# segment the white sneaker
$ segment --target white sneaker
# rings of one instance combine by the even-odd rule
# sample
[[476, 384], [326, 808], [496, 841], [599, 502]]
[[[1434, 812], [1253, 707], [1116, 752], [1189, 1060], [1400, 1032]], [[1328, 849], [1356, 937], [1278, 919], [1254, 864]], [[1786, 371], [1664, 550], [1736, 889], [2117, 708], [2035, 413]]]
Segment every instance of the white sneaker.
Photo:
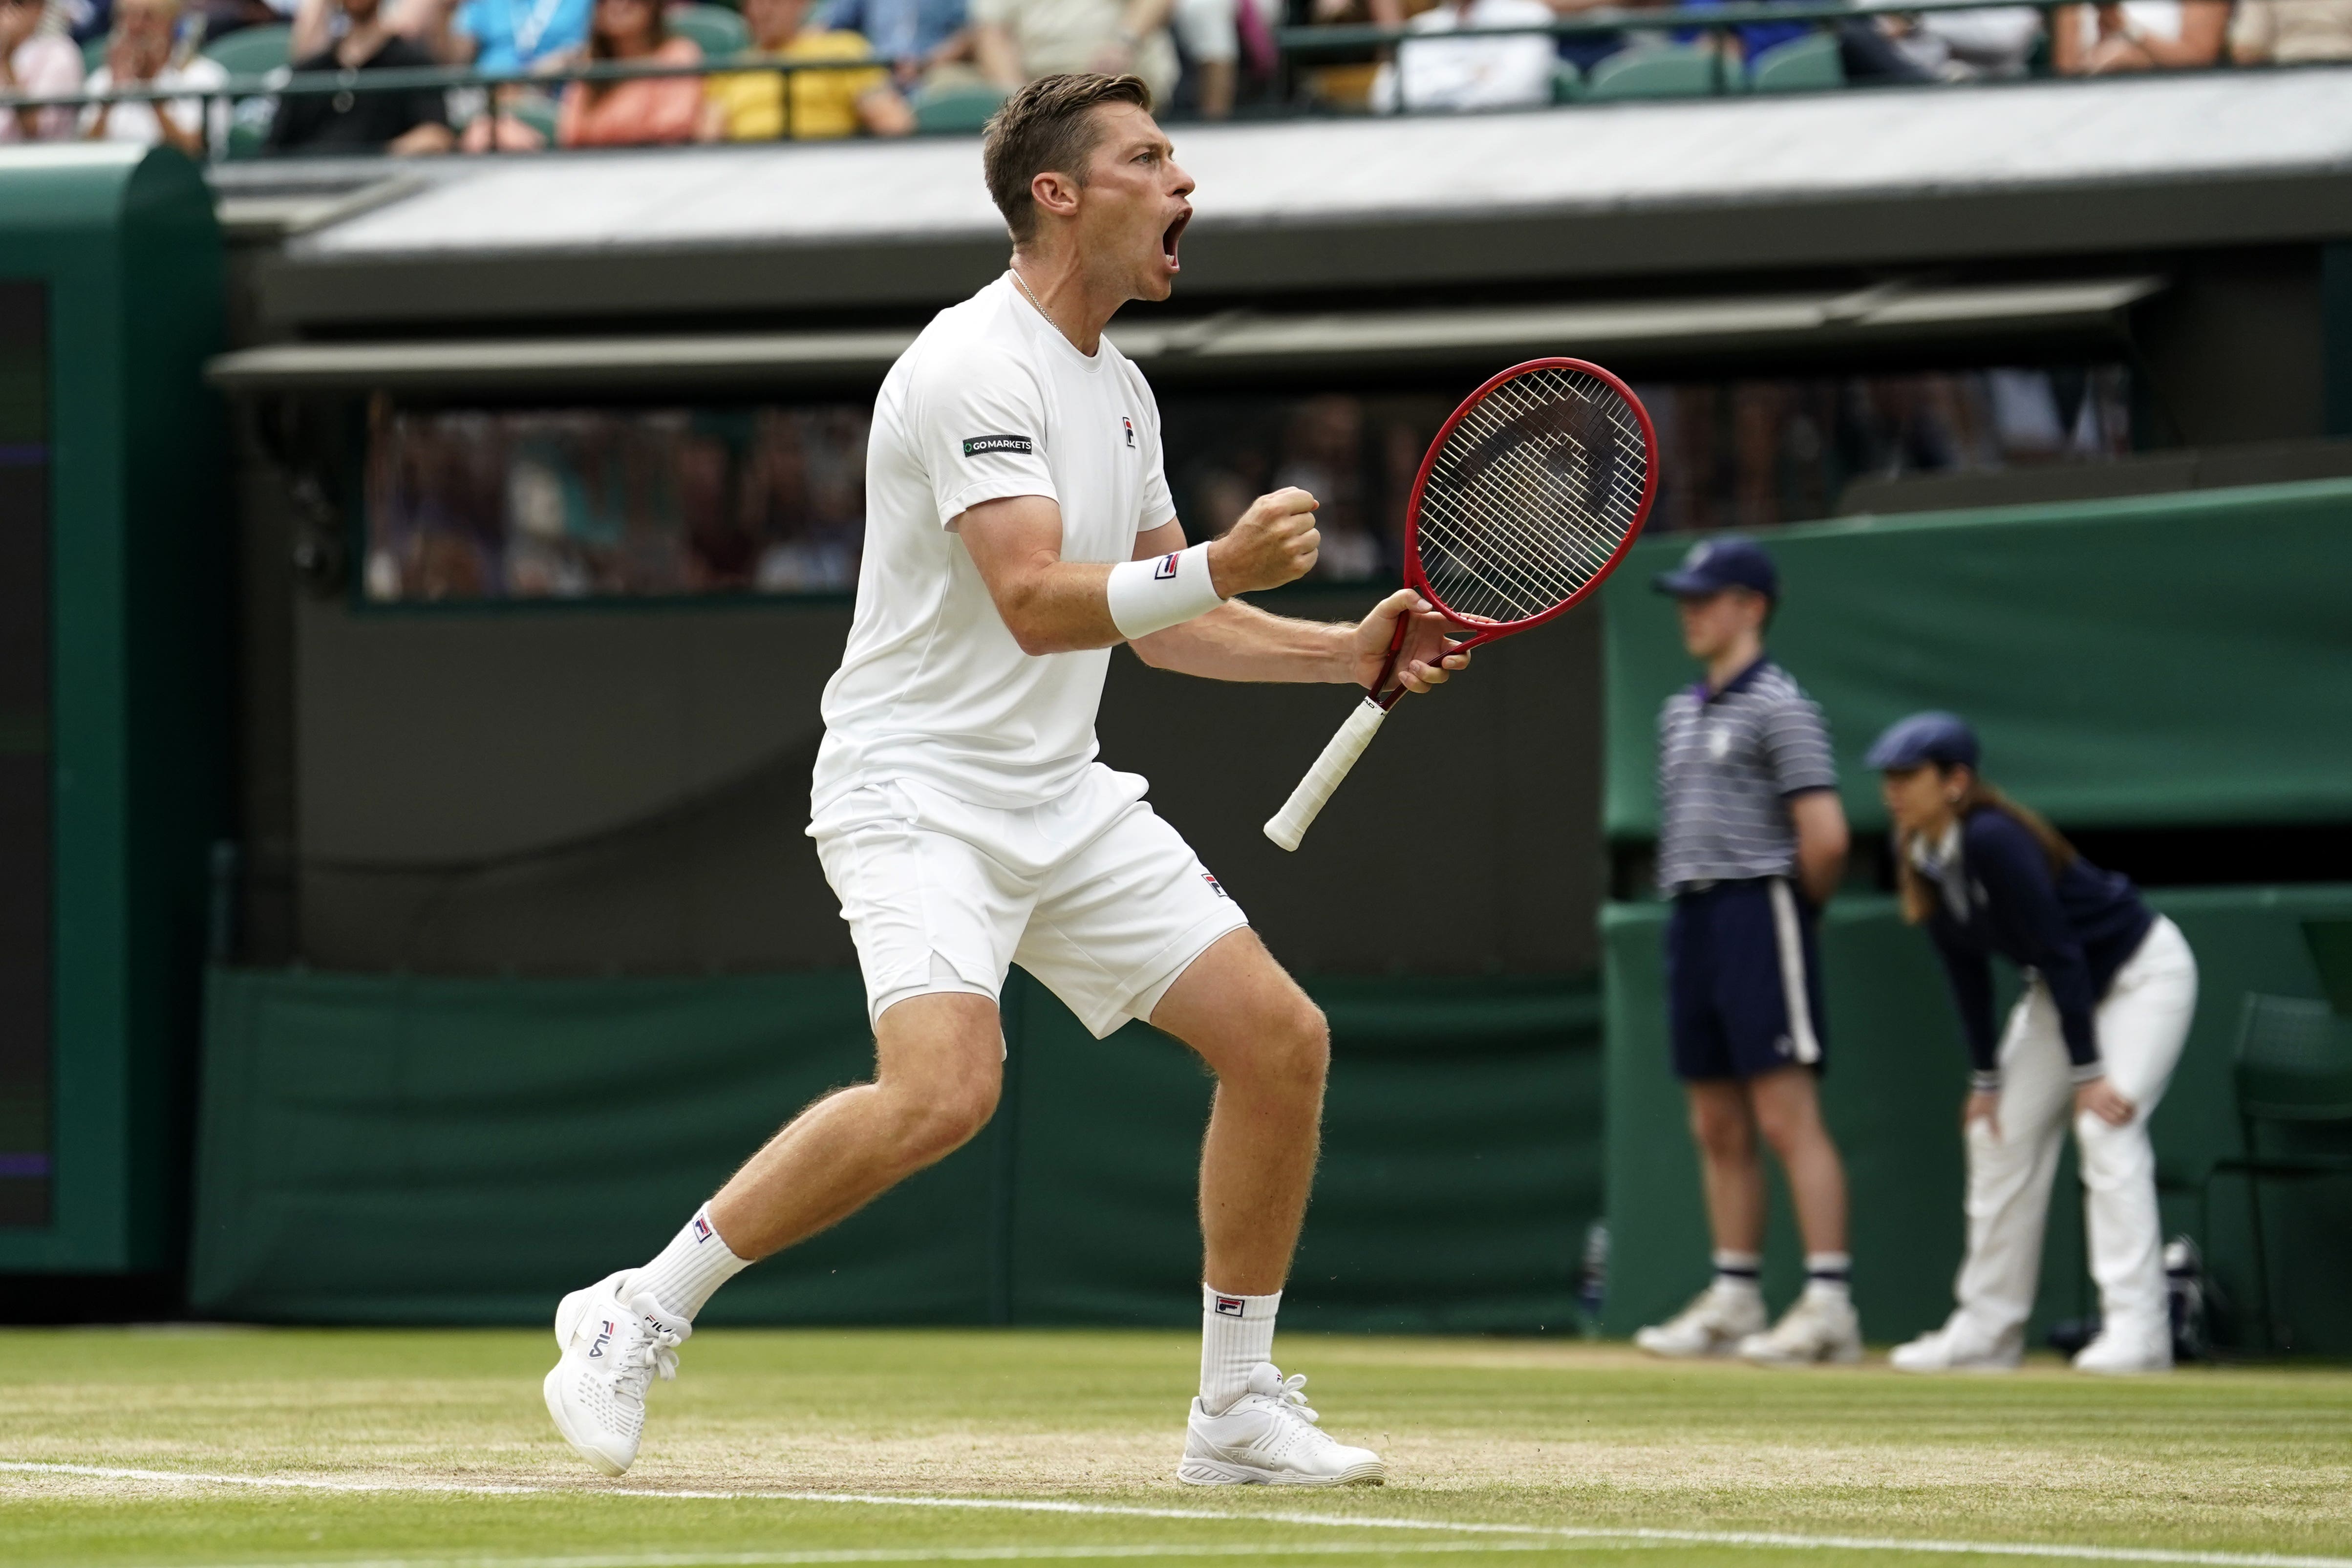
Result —
[[1211, 1415], [1197, 1398], [1192, 1403], [1185, 1451], [1178, 1471], [1179, 1481], [1197, 1485], [1258, 1484], [1312, 1486], [1385, 1483], [1385, 1463], [1371, 1450], [1341, 1445], [1317, 1426], [1318, 1413], [1307, 1405], [1303, 1394], [1304, 1373], [1285, 1378], [1272, 1363], [1261, 1363], [1249, 1374], [1248, 1392], [1223, 1414]]
[[2005, 1335], [2000, 1344], [1990, 1345], [1958, 1317], [1938, 1329], [1924, 1333], [1890, 1352], [1889, 1365], [1895, 1370], [1910, 1373], [2004, 1373], [2016, 1369], [2021, 1359], [2021, 1332]]
[[1767, 1321], [1761, 1297], [1754, 1290], [1729, 1290], [1713, 1284], [1695, 1297], [1683, 1311], [1664, 1323], [1643, 1328], [1635, 1332], [1634, 1342], [1641, 1349], [1662, 1357], [1686, 1358], [1730, 1354], [1744, 1339], [1766, 1328]]
[[2109, 1375], [2127, 1375], [2169, 1372], [2174, 1364], [2168, 1331], [2145, 1332], [2105, 1329], [2074, 1357], [2072, 1364], [2077, 1371]]
[[638, 1293], [624, 1301], [622, 1294], [634, 1270], [624, 1270], [563, 1298], [555, 1315], [553, 1332], [563, 1352], [542, 1384], [546, 1405], [558, 1430], [575, 1450], [604, 1474], [616, 1477], [626, 1471], [636, 1456], [645, 1419], [645, 1396], [652, 1377], [675, 1378], [677, 1348], [691, 1333], [690, 1323], [669, 1313], [650, 1293]]
[[1826, 1363], [1851, 1363], [1860, 1362], [1863, 1352], [1857, 1316], [1849, 1300], [1808, 1289], [1770, 1331], [1748, 1335], [1738, 1343], [1738, 1355], [1758, 1364], [1790, 1366]]

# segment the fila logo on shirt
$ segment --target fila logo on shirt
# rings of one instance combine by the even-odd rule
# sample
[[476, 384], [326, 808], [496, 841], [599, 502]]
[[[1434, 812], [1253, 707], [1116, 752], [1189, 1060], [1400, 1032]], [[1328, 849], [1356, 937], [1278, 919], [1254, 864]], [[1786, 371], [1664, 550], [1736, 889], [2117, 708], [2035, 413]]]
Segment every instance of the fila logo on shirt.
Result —
[[1212, 892], [1218, 898], [1230, 900], [1230, 895], [1213, 874], [1203, 871], [1202, 879]]
[[692, 1223], [698, 1245], [712, 1239], [713, 1230], [706, 1217], [698, 1215]]
[[1179, 574], [1179, 552], [1171, 552], [1156, 563], [1153, 574], [1154, 581], [1173, 580]]
[[1125, 444], [1128, 448], [1134, 448], [1136, 445], [1135, 430], [1131, 419], [1123, 416], [1121, 421], [1125, 437]]
[[1244, 1316], [1244, 1303], [1242, 1300], [1220, 1295], [1215, 1298], [1214, 1310], [1217, 1315], [1238, 1317]]

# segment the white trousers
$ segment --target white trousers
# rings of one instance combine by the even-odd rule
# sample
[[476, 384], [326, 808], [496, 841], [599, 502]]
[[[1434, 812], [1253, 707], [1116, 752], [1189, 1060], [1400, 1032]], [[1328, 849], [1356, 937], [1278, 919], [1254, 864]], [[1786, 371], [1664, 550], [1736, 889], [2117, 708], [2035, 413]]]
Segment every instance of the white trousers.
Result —
[[2045, 984], [2033, 980], [2011, 1014], [2001, 1046], [1998, 1134], [1979, 1119], [1968, 1131], [1967, 1253], [1957, 1279], [1953, 1334], [1991, 1350], [2018, 1346], [2035, 1297], [2048, 1208], [2063, 1138], [2071, 1120], [2078, 1146], [2094, 1279], [2099, 1288], [2104, 1331], [2169, 1340], [2153, 1150], [2146, 1130], [2181, 1052], [2194, 1012], [2198, 983], [2194, 956], [2176, 925], [2159, 915], [2096, 1009], [2096, 1038], [2109, 1083], [2137, 1108], [2133, 1121], [2120, 1127], [2073, 1110], [2074, 1086], [2057, 1012]]

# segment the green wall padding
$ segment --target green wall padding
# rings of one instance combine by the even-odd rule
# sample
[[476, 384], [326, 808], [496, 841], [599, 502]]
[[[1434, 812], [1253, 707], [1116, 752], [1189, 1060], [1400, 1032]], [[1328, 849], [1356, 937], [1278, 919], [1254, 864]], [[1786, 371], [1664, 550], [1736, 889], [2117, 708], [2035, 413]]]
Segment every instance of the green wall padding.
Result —
[[[2352, 816], [2352, 725], [2340, 721], [2352, 672], [2341, 585], [2352, 573], [2352, 481], [2334, 480], [2082, 504], [1822, 523], [1775, 531], [1769, 542], [1783, 578], [1782, 607], [1769, 636], [1774, 651], [1829, 715], [1848, 813], [1859, 827], [1882, 826], [1885, 816], [1861, 757], [1882, 727], [1908, 711], [1937, 707], [1966, 714], [1980, 731], [1989, 775], [2062, 824], [2120, 826], [2340, 820]], [[1643, 539], [1607, 586], [1605, 831], [1613, 840], [1655, 837], [1654, 728], [1661, 701], [1694, 678], [1670, 605], [1652, 592], [1652, 578], [1690, 545], [1687, 535]]]
[[[856, 975], [824, 973], [685, 980], [468, 980], [219, 970], [211, 974], [190, 1298], [199, 1312], [277, 1321], [530, 1322], [549, 1313], [557, 1294], [650, 1255], [753, 1147], [812, 1097], [869, 1075], [871, 1044]], [[1589, 981], [1380, 979], [1313, 983], [1335, 1032], [1324, 1160], [1285, 1317], [1294, 1328], [1560, 1331], [1570, 1325], [1584, 1227], [1601, 1210], [1599, 1002]], [[1016, 972], [1005, 1012], [1011, 1054], [999, 1116], [974, 1142], [836, 1229], [744, 1275], [713, 1301], [709, 1321], [1188, 1323], [1198, 1317], [1194, 1173], [1212, 1084], [1187, 1051], [1141, 1025], [1097, 1043], [1049, 995]]]
[[[1966, 1089], [1966, 1058], [1942, 975], [1925, 934], [1901, 923], [1890, 899], [1843, 896], [1829, 908], [1822, 934], [1830, 1068], [1822, 1083], [1826, 1116], [1848, 1163], [1856, 1300], [1870, 1340], [1897, 1342], [1942, 1321], [1962, 1248], [1962, 1163], [1957, 1116]], [[1613, 1249], [1606, 1330], [1619, 1335], [1669, 1314], [1706, 1280], [1708, 1241], [1682, 1093], [1669, 1070], [1662, 990], [1663, 903], [1612, 903], [1604, 911], [1609, 1207]], [[2322, 994], [2301, 920], [2352, 916], [2352, 886], [2158, 891], [2150, 901], [2179, 922], [2200, 960], [2200, 997], [2192, 1036], [2150, 1130], [2165, 1177], [2193, 1174], [2214, 1156], [2242, 1152], [2230, 1065], [2244, 994]], [[2294, 1347], [2341, 1355], [2352, 1346], [2352, 1180], [2265, 1184], [2263, 1199], [2276, 1316], [2290, 1325]], [[2032, 1332], [2090, 1311], [2096, 1302], [2084, 1269], [2079, 1192], [2071, 1152], [2058, 1178]], [[2250, 1223], [2244, 1183], [2232, 1175], [2214, 1183], [2205, 1242], [2210, 1269], [2237, 1306], [2234, 1342], [2258, 1344]], [[1793, 1226], [1776, 1169], [1765, 1287], [1776, 1309], [1796, 1294], [1802, 1274]], [[2197, 1203], [2184, 1193], [2163, 1197], [2166, 1235], [2198, 1230]]]

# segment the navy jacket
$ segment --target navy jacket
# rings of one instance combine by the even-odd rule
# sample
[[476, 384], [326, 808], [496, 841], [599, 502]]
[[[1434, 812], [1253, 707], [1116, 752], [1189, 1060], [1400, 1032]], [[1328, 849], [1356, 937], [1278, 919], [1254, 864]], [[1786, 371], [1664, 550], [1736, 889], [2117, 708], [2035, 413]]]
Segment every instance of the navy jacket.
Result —
[[1936, 897], [1928, 929], [1946, 966], [1979, 1087], [1999, 1082], [1990, 959], [1997, 953], [2039, 974], [2051, 992], [2077, 1080], [2097, 1075], [2099, 1059], [2094, 1023], [2095, 1008], [2155, 920], [2128, 878], [2100, 870], [2079, 858], [2053, 879], [2045, 852], [2026, 826], [1998, 808], [1979, 807], [1963, 823], [1955, 889], [1948, 889], [1937, 866], [1915, 864]]

